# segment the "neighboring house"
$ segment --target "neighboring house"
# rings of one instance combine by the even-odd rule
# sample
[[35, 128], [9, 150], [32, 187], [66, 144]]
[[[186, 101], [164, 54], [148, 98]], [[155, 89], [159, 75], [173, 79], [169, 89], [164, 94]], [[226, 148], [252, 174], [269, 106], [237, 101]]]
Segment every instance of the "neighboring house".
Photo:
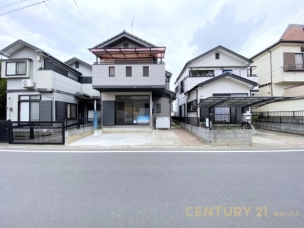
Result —
[[34, 46], [22, 40], [18, 40], [0, 51], [0, 54], [6, 57], [7, 59], [2, 60], [2, 77], [7, 79], [7, 119], [14, 121], [50, 121], [74, 118], [87, 117], [90, 109], [93, 109], [93, 100], [100, 98], [99, 92], [93, 89], [89, 77], [91, 74], [91, 68], [89, 64], [84, 64], [84, 62], [77, 59], [79, 67], [73, 66], [73, 59], [69, 60], [67, 65], [41, 49]]
[[171, 111], [171, 100], [175, 98], [175, 93], [169, 90], [170, 79], [172, 74], [165, 70], [164, 56], [166, 48], [156, 46], [129, 33], [123, 31], [115, 36], [89, 49], [96, 57], [96, 61], [93, 65], [93, 88], [101, 92], [101, 117], [103, 126], [126, 125], [136, 125], [141, 124], [153, 126], [156, 117], [170, 117]]
[[187, 62], [175, 82], [175, 91], [177, 94], [177, 98], [175, 102], [175, 110], [176, 116], [187, 117], [207, 117], [210, 112], [217, 114], [242, 113], [242, 110], [235, 107], [216, 107], [212, 110], [206, 110], [206, 108], [197, 109], [197, 105], [200, 101], [209, 97], [222, 96], [226, 97], [243, 96], [254, 96], [258, 91], [257, 75], [252, 75], [252, 67], [249, 66], [252, 61], [222, 46], [217, 46]]
[[290, 24], [278, 41], [252, 57], [251, 59], [256, 67], [252, 72], [259, 75], [259, 91], [258, 96], [275, 96], [296, 97], [290, 100], [279, 102], [267, 105], [260, 108], [256, 111], [289, 111], [304, 110], [304, 25]]

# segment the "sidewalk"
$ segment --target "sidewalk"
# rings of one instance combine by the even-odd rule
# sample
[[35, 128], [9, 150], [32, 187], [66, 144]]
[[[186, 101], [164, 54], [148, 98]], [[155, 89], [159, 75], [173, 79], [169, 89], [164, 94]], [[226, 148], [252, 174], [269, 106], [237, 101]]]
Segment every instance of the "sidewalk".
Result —
[[249, 149], [273, 149], [296, 148], [304, 148], [304, 136], [292, 134], [259, 129], [257, 131], [253, 136], [253, 146], [211, 146], [209, 145], [201, 139], [181, 128], [174, 128], [169, 130], [154, 130], [150, 133], [109, 133], [89, 136], [73, 142], [66, 146], [62, 145], [44, 145], [6, 144], [4, 143], [0, 144], [0, 149], [52, 149], [56, 150], [69, 149], [96, 149], [115, 148], [119, 149], [128, 148], [147, 148], [145, 149], [154, 148], [168, 148], [172, 149], [176, 148], [191, 149], [236, 149], [240, 149], [244, 148]]

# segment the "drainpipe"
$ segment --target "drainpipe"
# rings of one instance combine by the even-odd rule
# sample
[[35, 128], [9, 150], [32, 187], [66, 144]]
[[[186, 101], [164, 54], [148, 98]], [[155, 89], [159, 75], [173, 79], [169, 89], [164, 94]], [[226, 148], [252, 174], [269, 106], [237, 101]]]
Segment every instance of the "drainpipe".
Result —
[[271, 87], [271, 96], [273, 96], [273, 89], [272, 74], [272, 55], [271, 51], [267, 50], [269, 52], [270, 56], [270, 73]]

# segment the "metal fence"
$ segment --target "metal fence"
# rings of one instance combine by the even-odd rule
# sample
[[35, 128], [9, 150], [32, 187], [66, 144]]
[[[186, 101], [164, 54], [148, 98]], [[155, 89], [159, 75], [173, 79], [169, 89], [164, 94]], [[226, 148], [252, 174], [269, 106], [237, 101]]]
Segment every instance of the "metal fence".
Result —
[[248, 126], [246, 122], [243, 122], [243, 114], [241, 113], [232, 113], [228, 114], [211, 114], [207, 117], [203, 117], [197, 118], [199, 117], [175, 117], [177, 116], [172, 117], [172, 121], [173, 120], [188, 124], [195, 126], [199, 126], [204, 128], [217, 129], [230, 129], [241, 128], [248, 129]]
[[252, 121], [255, 122], [263, 122], [282, 123], [293, 123], [304, 124], [304, 111], [275, 111], [271, 112], [253, 112], [252, 115]]
[[64, 120], [64, 126], [66, 130], [73, 128], [78, 128], [91, 125], [93, 124], [93, 118], [82, 118], [78, 119], [68, 119]]
[[10, 143], [15, 144], [65, 144], [65, 132], [64, 121], [10, 121]]

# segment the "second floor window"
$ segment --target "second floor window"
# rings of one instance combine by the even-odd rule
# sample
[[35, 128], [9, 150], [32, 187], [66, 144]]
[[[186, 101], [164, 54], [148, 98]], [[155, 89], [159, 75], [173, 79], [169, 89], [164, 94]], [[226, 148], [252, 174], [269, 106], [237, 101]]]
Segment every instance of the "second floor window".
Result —
[[79, 68], [79, 62], [75, 62], [75, 68]]
[[126, 77], [131, 77], [132, 75], [132, 67], [126, 67]]
[[115, 77], [115, 67], [109, 67], [109, 77]]
[[300, 70], [304, 70], [304, 54], [302, 53], [295, 53], [285, 52], [284, 54], [283, 52], [284, 62], [284, 71]]
[[7, 62], [6, 65], [6, 74], [7, 76], [18, 75], [25, 75], [26, 73], [26, 62], [24, 61], [20, 62]]
[[215, 59], [220, 59], [220, 53], [215, 53]]
[[144, 77], [148, 77], [149, 75], [149, 67], [147, 66], [143, 66], [143, 75]]
[[181, 81], [180, 84], [180, 93], [183, 93], [184, 91], [184, 81]]

